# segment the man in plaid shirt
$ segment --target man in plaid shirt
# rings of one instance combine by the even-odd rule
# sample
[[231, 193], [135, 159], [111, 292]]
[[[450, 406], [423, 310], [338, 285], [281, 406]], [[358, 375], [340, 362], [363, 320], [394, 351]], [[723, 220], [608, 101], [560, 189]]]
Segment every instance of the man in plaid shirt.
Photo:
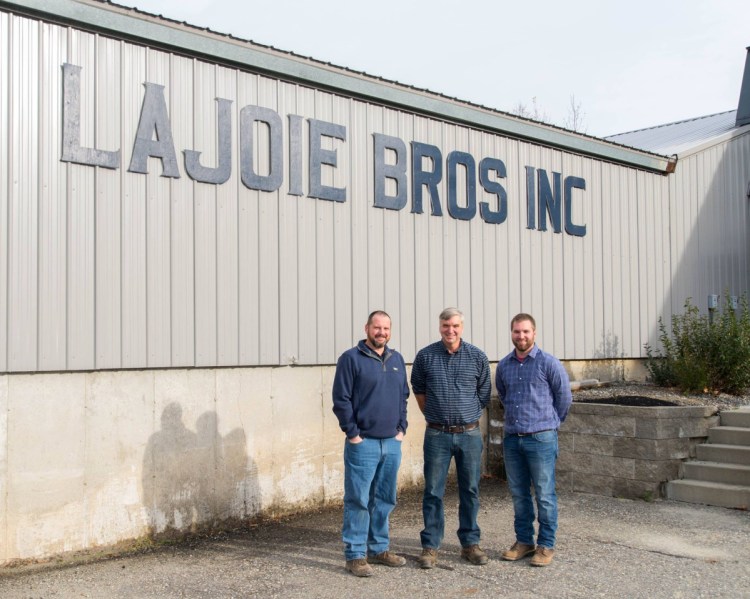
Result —
[[[557, 430], [567, 415], [572, 401], [569, 377], [560, 361], [550, 354], [544, 352], [535, 344], [536, 324], [531, 314], [520, 313], [511, 320], [511, 337], [515, 349], [498, 363], [496, 371], [496, 387], [505, 411], [505, 424], [503, 450], [508, 484], [513, 500], [516, 541], [510, 549], [503, 552], [501, 556], [504, 560], [514, 561], [532, 554], [531, 566], [547, 566], [552, 562], [557, 528], [557, 499], [555, 487], [555, 467], [558, 454]], [[534, 539], [534, 505], [530, 490], [533, 483], [539, 523], [536, 545]]]

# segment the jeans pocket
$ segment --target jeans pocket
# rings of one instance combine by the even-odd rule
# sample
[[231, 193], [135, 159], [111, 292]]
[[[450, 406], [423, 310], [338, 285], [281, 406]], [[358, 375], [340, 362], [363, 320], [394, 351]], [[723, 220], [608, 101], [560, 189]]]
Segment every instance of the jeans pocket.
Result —
[[543, 443], [554, 443], [557, 438], [557, 430], [549, 430], [536, 433], [533, 436], [534, 440]]

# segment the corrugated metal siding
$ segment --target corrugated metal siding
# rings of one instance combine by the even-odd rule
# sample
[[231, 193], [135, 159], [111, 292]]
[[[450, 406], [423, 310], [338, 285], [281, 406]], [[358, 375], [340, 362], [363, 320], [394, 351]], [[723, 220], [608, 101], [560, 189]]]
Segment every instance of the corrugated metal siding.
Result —
[[[669, 317], [688, 295], [721, 292], [726, 283], [740, 293], [748, 288], [747, 208], [741, 183], [728, 190], [722, 181], [737, 181], [736, 171], [748, 169], [748, 136], [679, 163], [677, 173], [669, 178], [270, 78], [34, 20], [0, 13], [0, 129], [0, 241], [0, 371], [18, 371], [334, 363], [338, 355], [362, 336], [365, 317], [374, 308], [386, 308], [394, 318], [393, 342], [409, 361], [420, 347], [438, 338], [437, 314], [451, 304], [467, 312], [466, 337], [496, 359], [509, 351], [508, 321], [516, 311], [529, 311], [539, 320], [539, 345], [565, 359], [640, 357], [645, 343], [656, 341], [658, 316]], [[508, 219], [501, 225], [452, 219], [447, 213], [447, 175], [438, 185], [444, 216], [431, 216], [427, 195], [423, 214], [373, 208], [373, 132], [439, 146], [444, 160], [453, 149], [503, 159], [507, 170]], [[253, 191], [242, 184], [239, 167], [239, 110], [250, 103], [275, 109], [289, 130], [288, 114], [345, 125], [347, 142], [325, 139], [328, 149], [338, 149], [338, 169], [323, 169], [325, 185], [347, 187], [347, 202], [339, 203], [288, 194], [288, 140], [285, 133], [285, 180], [278, 192]], [[526, 229], [526, 165], [585, 178], [586, 191], [577, 191], [574, 219], [588, 227], [584, 238]], [[163, 85], [180, 169], [180, 179], [162, 178], [160, 161], [150, 158], [148, 175], [127, 172], [146, 82]], [[122, 151], [121, 166], [117, 171], [61, 162], [61, 66], [65, 61], [81, 66], [81, 144]], [[216, 97], [232, 100], [233, 174], [223, 185], [198, 184], [186, 176], [180, 150], [200, 148], [202, 164], [216, 164]], [[256, 127], [257, 172], [268, 172], [266, 127]], [[497, 201], [478, 185], [476, 201]], [[304, 159], [302, 181], [307, 181], [309, 168]]]
[[4, 82], [9, 82], [11, 39], [10, 41], [9, 15], [0, 11], [0, 370], [5, 372], [8, 368], [8, 316], [9, 260], [9, 213], [11, 188], [10, 171], [10, 139], [9, 86]]
[[673, 310], [681, 310], [686, 297], [691, 297], [694, 304], [706, 311], [708, 294], [743, 295], [750, 291], [750, 236], [748, 232], [750, 213], [746, 196], [747, 183], [750, 179], [750, 135], [743, 135], [681, 160], [670, 185], [674, 208], [670, 220], [670, 229], [673, 233], [671, 278], [673, 286]]

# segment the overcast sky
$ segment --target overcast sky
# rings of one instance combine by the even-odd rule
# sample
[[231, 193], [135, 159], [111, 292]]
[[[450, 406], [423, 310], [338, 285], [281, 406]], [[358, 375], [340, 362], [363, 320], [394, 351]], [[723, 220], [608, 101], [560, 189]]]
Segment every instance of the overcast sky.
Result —
[[571, 95], [581, 105], [585, 133], [600, 136], [736, 109], [750, 36], [750, 0], [631, 0], [624, 2], [597, 0], [379, 0], [367, 3], [355, 0], [122, 0], [117, 3], [310, 57], [508, 112], [522, 104], [531, 110], [534, 106], [552, 122], [563, 126], [570, 115]]

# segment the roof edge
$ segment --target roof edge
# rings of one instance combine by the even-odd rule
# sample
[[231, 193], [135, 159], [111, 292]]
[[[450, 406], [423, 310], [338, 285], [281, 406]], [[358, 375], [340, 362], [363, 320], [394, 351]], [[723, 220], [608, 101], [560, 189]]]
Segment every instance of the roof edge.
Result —
[[133, 9], [97, 0], [0, 0], [0, 7], [21, 14], [74, 26], [116, 38], [204, 57], [215, 61], [346, 94], [359, 98], [487, 130], [526, 141], [662, 174], [670, 172], [670, 158], [626, 147], [613, 142], [518, 118], [505, 113], [381, 79], [279, 51], [270, 48]]

